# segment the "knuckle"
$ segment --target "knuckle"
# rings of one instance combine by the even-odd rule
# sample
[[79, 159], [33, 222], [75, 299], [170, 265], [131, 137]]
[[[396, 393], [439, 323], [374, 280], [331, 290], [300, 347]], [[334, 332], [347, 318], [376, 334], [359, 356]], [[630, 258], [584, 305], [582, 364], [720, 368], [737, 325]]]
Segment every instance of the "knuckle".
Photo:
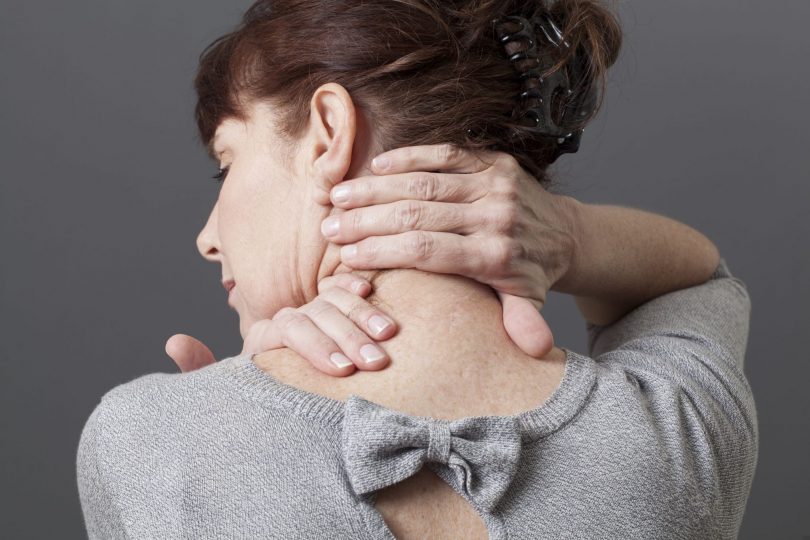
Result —
[[321, 295], [325, 300], [330, 301], [337, 306], [335, 299], [340, 298], [339, 293], [347, 293], [353, 295], [358, 294], [357, 286], [359, 282], [347, 274], [342, 274], [342, 279], [334, 286], [324, 291], [326, 295]]
[[347, 311], [346, 316], [353, 321], [359, 321], [363, 319], [365, 314], [367, 310], [367, 303], [362, 300], [357, 300], [349, 306]]
[[433, 254], [435, 247], [432, 237], [423, 231], [414, 231], [404, 236], [404, 245], [405, 251], [420, 261], [428, 260]]
[[436, 199], [438, 192], [438, 180], [434, 174], [419, 174], [410, 178], [406, 189], [408, 194], [415, 199], [430, 201]]
[[465, 228], [474, 231], [478, 225], [474, 219], [475, 212], [471, 209], [461, 205], [456, 205], [452, 206], [448, 206], [442, 209], [440, 214], [437, 214], [435, 223], [443, 222], [447, 227], [464, 229]]
[[516, 228], [518, 224], [518, 212], [516, 206], [512, 204], [501, 204], [493, 207], [490, 216], [490, 224], [496, 231], [508, 235], [516, 231]]
[[517, 202], [519, 193], [518, 190], [518, 184], [516, 178], [510, 175], [498, 175], [495, 179], [493, 190], [496, 193], [502, 198], [510, 202]]
[[305, 315], [297, 310], [291, 309], [286, 315], [281, 318], [279, 322], [282, 332], [285, 334], [289, 333], [290, 330], [304, 323], [307, 318]]
[[321, 297], [319, 297], [311, 302], [305, 306], [305, 313], [312, 318], [313, 317], [319, 317], [325, 314], [330, 312], [334, 307], [332, 304], [326, 301]]
[[331, 290], [325, 295], [320, 295], [318, 298], [327, 306], [322, 309], [332, 311], [336, 310], [342, 315], [346, 315], [349, 308], [346, 306], [351, 306], [356, 301], [357, 297], [353, 294], [343, 289], [336, 288]]
[[397, 205], [395, 212], [395, 219], [398, 226], [402, 229], [415, 229], [419, 224], [421, 219], [422, 207], [417, 202], [411, 201], [405, 201]]
[[315, 332], [310, 336], [306, 336], [307, 342], [306, 340], [307, 345], [299, 345], [302, 350], [305, 346], [310, 351], [319, 351], [328, 353], [336, 349], [337, 344], [328, 336], [322, 332]]
[[274, 314], [272, 318], [273, 321], [282, 321], [286, 319], [293, 313], [296, 311], [294, 308], [288, 307], [283, 307]]
[[358, 346], [368, 341], [368, 336], [356, 328], [348, 329], [343, 332], [341, 337], [343, 341], [347, 343], [351, 343]]
[[447, 163], [452, 163], [458, 160], [461, 156], [462, 151], [460, 147], [453, 145], [443, 145], [439, 147], [439, 157], [440, 161]]
[[496, 161], [497, 166], [502, 170], [508, 173], [520, 168], [520, 165], [516, 158], [512, 155], [504, 152], [500, 152]]
[[347, 231], [356, 232], [361, 230], [363, 220], [362, 211], [360, 209], [344, 212], [343, 216], [341, 219], [341, 231], [345, 233]]
[[341, 277], [342, 275], [328, 276], [323, 278], [318, 282], [317, 287], [319, 295], [323, 295], [332, 288], [341, 286], [341, 284], [345, 278]]
[[515, 259], [518, 258], [520, 247], [519, 243], [512, 239], [508, 238], [497, 239], [495, 243], [493, 257], [493, 262], [495, 267], [502, 271], [503, 270], [510, 267]]
[[379, 250], [379, 247], [376, 241], [372, 238], [366, 238], [356, 244], [357, 248], [357, 253], [356, 260], [360, 263], [368, 263], [373, 261], [378, 254]]
[[334, 305], [336, 299], [341, 292], [345, 290], [340, 287], [331, 287], [325, 290], [321, 293], [318, 296], [312, 303], [318, 302], [319, 303], [328, 303]]

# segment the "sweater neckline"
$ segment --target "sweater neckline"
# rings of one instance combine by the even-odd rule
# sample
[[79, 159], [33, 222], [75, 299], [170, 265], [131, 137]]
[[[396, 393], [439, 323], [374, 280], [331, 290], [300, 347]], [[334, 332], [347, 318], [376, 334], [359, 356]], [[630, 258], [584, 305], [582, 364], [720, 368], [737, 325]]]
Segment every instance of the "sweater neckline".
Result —
[[[337, 400], [286, 384], [260, 369], [252, 360], [255, 352], [223, 359], [218, 363], [225, 371], [230, 381], [238, 387], [243, 394], [258, 402], [340, 428], [345, 414], [346, 404], [351, 400], [365, 400], [353, 393], [344, 401]], [[567, 355], [564, 373], [558, 386], [541, 406], [505, 417], [517, 420], [524, 442], [538, 439], [549, 435], [567, 424], [584, 406], [596, 382], [595, 365], [593, 359], [561, 346]], [[484, 422], [495, 415], [466, 417], [464, 420]], [[432, 419], [439, 422], [455, 422], [462, 419], [447, 420]], [[415, 418], [428, 418], [406, 414]]]

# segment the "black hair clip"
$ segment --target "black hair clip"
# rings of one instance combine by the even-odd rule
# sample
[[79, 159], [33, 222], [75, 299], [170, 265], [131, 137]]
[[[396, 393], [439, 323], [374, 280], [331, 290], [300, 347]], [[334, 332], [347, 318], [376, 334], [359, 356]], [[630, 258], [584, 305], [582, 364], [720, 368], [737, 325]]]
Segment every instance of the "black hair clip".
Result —
[[[590, 87], [575, 97], [571, 81], [585, 81], [582, 60], [575, 55], [568, 67], [559, 69], [547, 75], [543, 75], [551, 66], [548, 54], [538, 54], [536, 28], [540, 29], [543, 38], [556, 49], [570, 48], [561, 31], [547, 13], [529, 20], [520, 16], [507, 16], [494, 21], [499, 42], [504, 45], [514, 41], [526, 41], [526, 48], [507, 56], [518, 72], [520, 80], [524, 82], [524, 89], [517, 97], [522, 105], [530, 100], [535, 104], [525, 110], [518, 121], [523, 130], [540, 135], [557, 139], [557, 153], [552, 157], [552, 162], [563, 153], [572, 153], [578, 151], [583, 129], [572, 131], [572, 127], [592, 112], [596, 96], [594, 89]], [[559, 121], [555, 121], [552, 108], [558, 98], [574, 99], [565, 106]], [[535, 60], [535, 66], [520, 70], [516, 63], [529, 59]], [[512, 32], [505, 32], [502, 26], [506, 23], [518, 24], [521, 28]], [[533, 85], [532, 80], [538, 81]]]
[[501, 34], [499, 38], [501, 44], [504, 45], [513, 41], [527, 41], [527, 47], [523, 51], [519, 51], [509, 56], [510, 62], [516, 62], [530, 58], [537, 59], [536, 54], [536, 44], [534, 32], [530, 31], [530, 27], [528, 22], [525, 18], [517, 16], [506, 16], [495, 24], [502, 24], [508, 22], [520, 24], [520, 29], [514, 32]]

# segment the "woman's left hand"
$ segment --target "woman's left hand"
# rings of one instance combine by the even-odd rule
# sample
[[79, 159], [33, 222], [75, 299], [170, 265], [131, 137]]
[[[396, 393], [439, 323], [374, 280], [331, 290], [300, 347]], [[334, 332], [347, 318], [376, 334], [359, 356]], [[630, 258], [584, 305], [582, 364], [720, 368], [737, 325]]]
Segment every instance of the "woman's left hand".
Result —
[[[271, 319], [260, 320], [251, 325], [243, 344], [242, 355], [287, 347], [301, 355], [320, 371], [333, 376], [347, 376], [356, 370], [378, 370], [387, 366], [390, 358], [375, 342], [390, 339], [398, 330], [397, 323], [365, 299], [372, 292], [372, 286], [367, 280], [350, 272], [325, 277], [318, 282], [318, 296], [308, 303], [297, 308], [283, 308]], [[183, 372], [194, 371], [216, 362], [214, 355], [203, 342], [184, 334], [176, 334], [167, 341], [165, 350]]]

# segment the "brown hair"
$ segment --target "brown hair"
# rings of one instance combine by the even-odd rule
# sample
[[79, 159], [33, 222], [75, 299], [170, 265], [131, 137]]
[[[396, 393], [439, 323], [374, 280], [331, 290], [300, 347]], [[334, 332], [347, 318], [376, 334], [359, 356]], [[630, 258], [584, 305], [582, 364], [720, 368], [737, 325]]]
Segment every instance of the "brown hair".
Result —
[[[606, 69], [615, 62], [621, 43], [621, 31], [616, 17], [596, 0], [523, 1], [519, 0], [321, 0], [259, 0], [248, 9], [238, 29], [216, 40], [202, 53], [195, 83], [198, 99], [195, 114], [202, 142], [208, 147], [219, 124], [228, 117], [244, 118], [243, 104], [252, 100], [269, 100], [281, 110], [280, 132], [292, 138], [299, 134], [308, 119], [309, 101], [317, 87], [333, 81], [346, 88], [358, 108], [368, 115], [384, 150], [409, 145], [451, 143], [466, 148], [504, 151], [511, 154], [545, 186], [550, 182], [545, 172], [554, 150], [554, 140], [519, 130], [511, 137], [518, 114], [516, 96], [523, 88], [515, 70], [495, 36], [493, 21], [508, 14], [530, 18], [548, 12], [559, 25], [570, 47], [550, 71], [562, 68], [574, 53], [585, 59], [585, 81], [573, 81], [574, 86], [598, 85], [603, 91]], [[509, 53], [526, 47], [513, 41]], [[538, 48], [552, 45], [538, 42]], [[582, 126], [594, 115], [582, 119]]]

